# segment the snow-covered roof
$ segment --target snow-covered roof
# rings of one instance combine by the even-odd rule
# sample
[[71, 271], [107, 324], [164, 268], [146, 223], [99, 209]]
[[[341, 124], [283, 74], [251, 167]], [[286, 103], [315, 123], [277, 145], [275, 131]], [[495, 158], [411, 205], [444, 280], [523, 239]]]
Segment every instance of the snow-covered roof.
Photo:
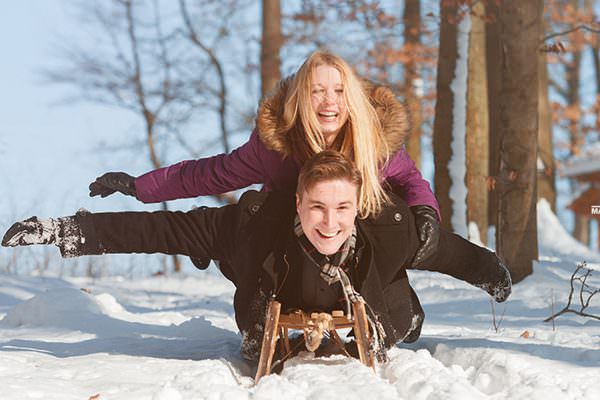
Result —
[[600, 142], [597, 142], [585, 147], [581, 154], [572, 157], [564, 162], [561, 167], [561, 174], [566, 177], [571, 177], [583, 175], [596, 172], [600, 172]]

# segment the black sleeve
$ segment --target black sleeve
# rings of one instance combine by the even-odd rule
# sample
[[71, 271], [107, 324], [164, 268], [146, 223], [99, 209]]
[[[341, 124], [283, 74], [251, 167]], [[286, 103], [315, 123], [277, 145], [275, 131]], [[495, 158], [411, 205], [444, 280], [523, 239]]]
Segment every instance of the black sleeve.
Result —
[[84, 213], [77, 213], [76, 218], [83, 236], [81, 254], [86, 255], [112, 253], [158, 253], [183, 255], [200, 258], [208, 258], [218, 260], [226, 260], [234, 240], [235, 232], [235, 204], [217, 208], [201, 208], [186, 212], [171, 212], [167, 211], [149, 212]]

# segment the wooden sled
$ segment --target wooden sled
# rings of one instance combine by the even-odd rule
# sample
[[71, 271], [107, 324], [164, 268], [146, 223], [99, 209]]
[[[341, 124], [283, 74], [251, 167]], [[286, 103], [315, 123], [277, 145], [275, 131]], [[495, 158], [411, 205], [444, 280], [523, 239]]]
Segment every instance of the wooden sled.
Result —
[[[255, 378], [255, 384], [264, 376], [270, 374], [272, 362], [278, 339], [280, 339], [280, 349], [283, 355], [291, 354], [290, 343], [288, 333], [289, 329], [300, 330], [304, 331], [306, 347], [319, 346], [323, 331], [327, 331], [331, 337], [341, 342], [336, 329], [353, 328], [360, 361], [367, 366], [374, 369], [375, 356], [370, 348], [371, 337], [364, 302], [353, 302], [353, 319], [348, 319], [342, 311], [335, 311], [331, 314], [321, 313], [308, 314], [300, 310], [287, 314], [281, 314], [281, 304], [272, 298], [267, 305], [267, 309], [264, 332], [257, 372]], [[312, 336], [316, 336], [317, 340], [311, 340]]]

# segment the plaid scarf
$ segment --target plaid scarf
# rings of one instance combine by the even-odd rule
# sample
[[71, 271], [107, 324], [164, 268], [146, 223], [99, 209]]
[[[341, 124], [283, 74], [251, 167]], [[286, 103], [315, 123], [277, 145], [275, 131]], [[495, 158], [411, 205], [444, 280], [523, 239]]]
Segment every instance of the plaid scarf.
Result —
[[358, 301], [364, 302], [361, 295], [354, 289], [348, 276], [343, 268], [347, 261], [352, 260], [355, 251], [356, 241], [356, 227], [354, 226], [351, 236], [345, 241], [337, 252], [328, 256], [319, 253], [312, 243], [308, 239], [304, 233], [298, 215], [296, 215], [294, 223], [294, 231], [297, 237], [300, 246], [310, 261], [312, 261], [320, 270], [320, 276], [330, 285], [338, 281], [341, 283], [347, 306], [347, 315], [351, 316], [351, 302]]
[[352, 314], [352, 302], [361, 302], [365, 304], [367, 311], [367, 316], [373, 335], [374, 342], [373, 345], [375, 351], [378, 356], [383, 352], [383, 358], [385, 359], [385, 350], [383, 346], [383, 340], [386, 336], [382, 326], [371, 309], [360, 294], [353, 286], [344, 268], [354, 257], [357, 238], [357, 233], [356, 224], [353, 228], [351, 236], [345, 241], [337, 252], [328, 256], [321, 254], [309, 240], [306, 236], [302, 228], [300, 220], [297, 214], [294, 220], [294, 231], [301, 248], [310, 261], [312, 261], [320, 270], [320, 276], [330, 285], [339, 281], [342, 287], [347, 306], [346, 313], [349, 320]]

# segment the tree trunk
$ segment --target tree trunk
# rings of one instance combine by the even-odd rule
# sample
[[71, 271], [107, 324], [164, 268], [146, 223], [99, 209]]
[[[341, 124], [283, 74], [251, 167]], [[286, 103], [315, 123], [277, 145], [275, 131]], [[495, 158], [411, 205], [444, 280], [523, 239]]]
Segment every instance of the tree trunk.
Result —
[[[498, 177], [500, 166], [500, 124], [499, 101], [501, 85], [501, 63], [502, 55], [500, 39], [499, 8], [497, 2], [491, 1], [486, 4], [488, 15], [494, 16], [496, 22], [486, 24], [486, 63], [488, 90], [489, 141], [489, 173], [492, 183]], [[495, 189], [495, 185], [489, 185], [488, 190], [488, 223], [492, 226], [498, 227], [498, 196], [499, 190]]]
[[486, 182], [489, 171], [489, 130], [487, 92], [485, 22], [479, 16], [485, 15], [485, 6], [483, 2], [473, 4], [473, 11], [475, 15], [471, 17], [471, 30], [469, 38], [467, 106], [466, 132], [466, 158], [467, 170], [466, 179], [468, 191], [467, 196], [467, 222], [476, 224], [481, 242], [485, 244], [487, 240], [488, 214], [488, 192]]
[[546, 199], [549, 203], [552, 209], [556, 214], [556, 187], [555, 183], [556, 173], [553, 151], [552, 117], [548, 93], [549, 84], [546, 53], [540, 52], [538, 56], [539, 78], [539, 102], [538, 106], [539, 110], [538, 143], [539, 158], [541, 162], [541, 168], [538, 168], [537, 176], [538, 192], [538, 199]]
[[[580, 76], [582, 53], [580, 48], [575, 47], [572, 52], [573, 56], [572, 62], [566, 64], [567, 96], [567, 102], [569, 107], [580, 109], [581, 100], [580, 91]], [[574, 226], [573, 235], [575, 239], [586, 245], [590, 245], [590, 218], [584, 215], [574, 214]], [[576, 155], [580, 153], [585, 140], [584, 135], [581, 131], [581, 127], [578, 120], [572, 119], [569, 122], [571, 155]], [[579, 184], [576, 180], [571, 180], [571, 190], [574, 194], [578, 189]], [[578, 0], [571, 0], [571, 5], [576, 9], [580, 9]]]
[[454, 98], [450, 85], [455, 78], [455, 71], [457, 55], [457, 24], [449, 22], [449, 17], [454, 18], [457, 10], [456, 5], [444, 5], [445, 1], [440, 0], [441, 20], [440, 39], [437, 73], [437, 91], [433, 137], [434, 161], [435, 168], [434, 187], [436, 196], [439, 203], [443, 227], [448, 230], [452, 230], [452, 201], [450, 197], [451, 178], [448, 166], [451, 156], [451, 142], [452, 138]]
[[532, 273], [532, 263], [538, 255], [536, 212], [536, 174], [538, 119], [538, 62], [531, 62], [532, 55], [537, 59], [538, 46], [541, 30], [543, 4], [541, 0], [522, 1], [518, 0], [504, 0], [500, 7], [500, 31], [503, 56], [498, 62], [502, 65], [501, 74], [502, 87], [499, 100], [501, 130], [499, 211], [497, 235], [497, 250], [507, 263], [515, 283]]
[[261, 93], [263, 97], [281, 80], [280, 65], [280, 50], [282, 43], [280, 0], [263, 0], [262, 5], [262, 32], [261, 55]]
[[[422, 121], [420, 96], [417, 94], [416, 85], [419, 74], [414, 56], [404, 65], [405, 71], [405, 100], [410, 112], [410, 132], [406, 144], [408, 153], [410, 157], [415, 163], [417, 168], [421, 169], [421, 139], [422, 131], [421, 127]], [[403, 19], [404, 23], [404, 34], [405, 46], [409, 49], [417, 49], [420, 45], [421, 16], [420, 15], [420, 0], [405, 0]]]

